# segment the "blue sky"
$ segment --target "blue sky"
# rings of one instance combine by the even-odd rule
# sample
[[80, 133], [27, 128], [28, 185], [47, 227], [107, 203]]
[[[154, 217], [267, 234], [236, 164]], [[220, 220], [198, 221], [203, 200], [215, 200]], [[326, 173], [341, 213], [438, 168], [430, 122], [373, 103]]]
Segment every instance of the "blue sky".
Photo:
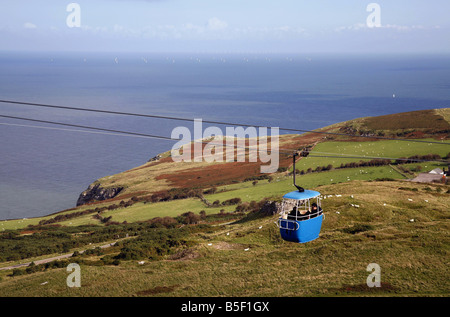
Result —
[[[305, 53], [324, 52], [347, 53], [450, 53], [450, 0], [368, 0], [164, 0], [13, 0], [0, 0], [0, 50], [51, 51], [119, 51], [142, 52], [235, 52], [274, 53], [278, 52]], [[81, 27], [68, 28], [66, 21], [70, 13], [65, 10], [71, 1], [80, 4]], [[366, 21], [371, 12], [365, 10], [372, 1], [380, 5], [381, 27], [369, 28]]]

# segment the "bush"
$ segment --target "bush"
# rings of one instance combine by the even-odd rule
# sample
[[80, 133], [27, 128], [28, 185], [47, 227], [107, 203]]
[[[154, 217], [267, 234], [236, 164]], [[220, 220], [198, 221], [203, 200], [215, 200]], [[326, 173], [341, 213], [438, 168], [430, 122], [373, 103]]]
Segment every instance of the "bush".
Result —
[[222, 205], [225, 206], [232, 205], [236, 205], [240, 203], [241, 203], [241, 198], [236, 197], [238, 198], [233, 198], [222, 202]]
[[[258, 176], [253, 176], [246, 178], [243, 180], [244, 182], [251, 181], [257, 181], [267, 179], [268, 179], [270, 183], [271, 179], [273, 180], [273, 177], [268, 175], [269, 174], [263, 174]], [[287, 168], [286, 169], [287, 171]]]
[[198, 223], [201, 219], [199, 215], [197, 215], [192, 212], [188, 212], [183, 214], [180, 216], [180, 222], [184, 224], [194, 224]]
[[213, 187], [209, 189], [204, 191], [203, 193], [206, 194], [213, 194], [217, 192], [217, 188], [215, 187]]
[[189, 246], [192, 244], [185, 240], [184, 237], [191, 232], [204, 229], [201, 225], [190, 227], [187, 226], [182, 228], [172, 229], [154, 229], [141, 234], [138, 238], [125, 241], [123, 241], [123, 246], [118, 255], [113, 258], [119, 260], [158, 259], [165, 255], [175, 253], [179, 247]]
[[108, 223], [112, 218], [112, 216], [107, 217], [101, 218], [100, 222], [101, 221], [103, 223]]
[[25, 273], [25, 271], [20, 269], [13, 269], [13, 270], [10, 276], [17, 276], [24, 275]]
[[[90, 256], [90, 255], [94, 255], [99, 256], [104, 254], [103, 250], [101, 248], [97, 247], [93, 249], [88, 249], [83, 252], [83, 255]], [[74, 255], [76, 251], [77, 252], [76, 250], [74, 253]]]
[[147, 222], [152, 225], [150, 226], [153, 228], [160, 228], [164, 227], [167, 228], [171, 228], [175, 227], [178, 223], [178, 221], [172, 217], [167, 216], [165, 217], [157, 217], [150, 220]]
[[413, 191], [417, 192], [418, 190], [419, 189], [415, 188], [402, 187], [397, 188], [400, 190], [404, 190]]

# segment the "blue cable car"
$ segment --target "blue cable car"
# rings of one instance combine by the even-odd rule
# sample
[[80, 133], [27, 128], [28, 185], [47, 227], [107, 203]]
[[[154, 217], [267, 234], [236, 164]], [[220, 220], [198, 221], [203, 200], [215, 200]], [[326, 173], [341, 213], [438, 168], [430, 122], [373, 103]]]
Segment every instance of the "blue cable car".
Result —
[[295, 184], [295, 160], [299, 153], [294, 153], [293, 175], [294, 185], [298, 190], [287, 193], [283, 197], [281, 216], [277, 221], [277, 225], [280, 230], [281, 237], [287, 241], [299, 243], [305, 243], [314, 240], [318, 238], [321, 230], [322, 222], [324, 217], [321, 205], [320, 193], [312, 190], [306, 190]]

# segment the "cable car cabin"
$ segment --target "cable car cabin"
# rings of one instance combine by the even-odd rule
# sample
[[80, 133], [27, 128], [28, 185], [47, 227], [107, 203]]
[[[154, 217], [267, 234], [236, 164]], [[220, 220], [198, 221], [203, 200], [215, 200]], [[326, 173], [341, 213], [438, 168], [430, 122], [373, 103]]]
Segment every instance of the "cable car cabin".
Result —
[[281, 237], [287, 241], [301, 243], [305, 243], [317, 239], [321, 229], [322, 221], [324, 216], [321, 208], [320, 193], [312, 190], [306, 190], [302, 191], [295, 191], [288, 193], [283, 196], [282, 209], [281, 216], [278, 220], [277, 224], [280, 230]]

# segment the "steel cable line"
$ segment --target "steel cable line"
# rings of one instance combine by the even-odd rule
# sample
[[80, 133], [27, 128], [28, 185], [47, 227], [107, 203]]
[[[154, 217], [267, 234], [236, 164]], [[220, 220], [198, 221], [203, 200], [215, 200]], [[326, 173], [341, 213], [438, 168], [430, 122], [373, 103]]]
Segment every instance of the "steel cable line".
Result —
[[[74, 132], [87, 133], [94, 134], [98, 134], [114, 136], [138, 137], [145, 138], [150, 138], [150, 136], [145, 136], [131, 135], [123, 133], [117, 133], [109, 132], [97, 131], [83, 130], [77, 129], [61, 128], [45, 126], [30, 125], [20, 124], [14, 124], [10, 123], [0, 122], [0, 125], [9, 126], [20, 127], [33, 128], [44, 129], [61, 131]], [[86, 129], [88, 128], [87, 126]], [[159, 135], [158, 138], [159, 140]]]
[[[4, 115], [0, 115], [0, 117], [4, 118], [20, 120], [49, 124], [71, 127], [104, 132], [107, 132], [107, 134], [122, 135], [126, 135], [138, 137], [150, 138], [166, 140], [171, 141], [182, 141], [183, 139], [168, 137], [164, 136], [141, 133], [126, 131], [111, 129], [101, 128], [89, 126], [58, 122], [36, 119], [20, 117]], [[215, 145], [220, 145], [224, 146], [223, 142], [219, 144], [220, 143], [211, 143], [211, 141], [203, 141], [193, 140], [192, 142], [204, 144]], [[286, 154], [292, 154], [294, 151], [282, 150], [268, 150], [267, 148], [266, 152], [276, 152]], [[264, 150], [257, 150], [250, 147], [244, 147], [234, 146], [234, 142], [232, 147], [239, 149], [243, 149], [254, 150], [260, 152]], [[88, 131], [74, 130], [69, 131], [82, 132], [86, 132]], [[28, 127], [45, 128], [49, 127], [42, 127], [30, 126]], [[225, 143], [225, 147], [229, 145]]]
[[[140, 117], [161, 119], [194, 122], [195, 119], [176, 117], [157, 115], [143, 114], [96, 109], [63, 106], [38, 103], [25, 102], [21, 101], [5, 100], [0, 99], [0, 103], [6, 103], [20, 105], [25, 105], [37, 107], [42, 107], [68, 110], [92, 112], [99, 113], [120, 115]], [[450, 145], [450, 143], [447, 143], [435, 141], [413, 140], [394, 138], [375, 136], [367, 136], [350, 134], [333, 132], [329, 132], [309, 130], [279, 127], [279, 130], [297, 132], [307, 133], [307, 132], [320, 134], [353, 137], [358, 137], [385, 140], [392, 140], [410, 142], [429, 143], [445, 145]], [[248, 127], [263, 128], [266, 126], [245, 124], [225, 122], [206, 120], [202, 120], [202, 122], [213, 124]]]
[[[81, 128], [86, 130], [60, 129], [65, 131], [84, 132], [99, 133], [111, 135], [119, 135], [159, 139], [171, 141], [182, 141], [182, 139], [149, 134], [126, 131], [88, 126], [66, 123], [44, 120], [20, 117], [4, 115], [0, 115], [0, 117], [11, 119], [28, 121], [76, 128]], [[447, 161], [437, 160], [426, 160], [407, 158], [392, 158], [368, 156], [356, 156], [352, 154], [336, 153], [326, 153], [331, 155], [318, 155], [314, 153], [325, 153], [325, 152], [280, 149], [282, 150], [259, 150], [249, 147], [243, 147], [235, 146], [233, 141], [233, 148], [239, 149], [252, 150], [259, 152], [270, 152], [291, 155], [295, 152], [303, 152], [308, 155], [303, 157], [341, 158], [368, 159], [391, 160], [398, 160], [420, 162], [433, 162], [448, 163]], [[194, 140], [191, 142], [212, 145], [217, 145], [224, 146], [223, 142], [221, 143], [211, 143], [211, 141], [204, 141]], [[29, 126], [27, 127], [55, 129], [55, 128], [39, 126]], [[15, 124], [1, 123], [3, 125], [13, 125]], [[230, 145], [225, 142], [225, 146], [227, 147]], [[14, 125], [17, 126], [26, 126], [24, 125]], [[85, 131], [87, 130], [92, 130], [94, 131]]]

